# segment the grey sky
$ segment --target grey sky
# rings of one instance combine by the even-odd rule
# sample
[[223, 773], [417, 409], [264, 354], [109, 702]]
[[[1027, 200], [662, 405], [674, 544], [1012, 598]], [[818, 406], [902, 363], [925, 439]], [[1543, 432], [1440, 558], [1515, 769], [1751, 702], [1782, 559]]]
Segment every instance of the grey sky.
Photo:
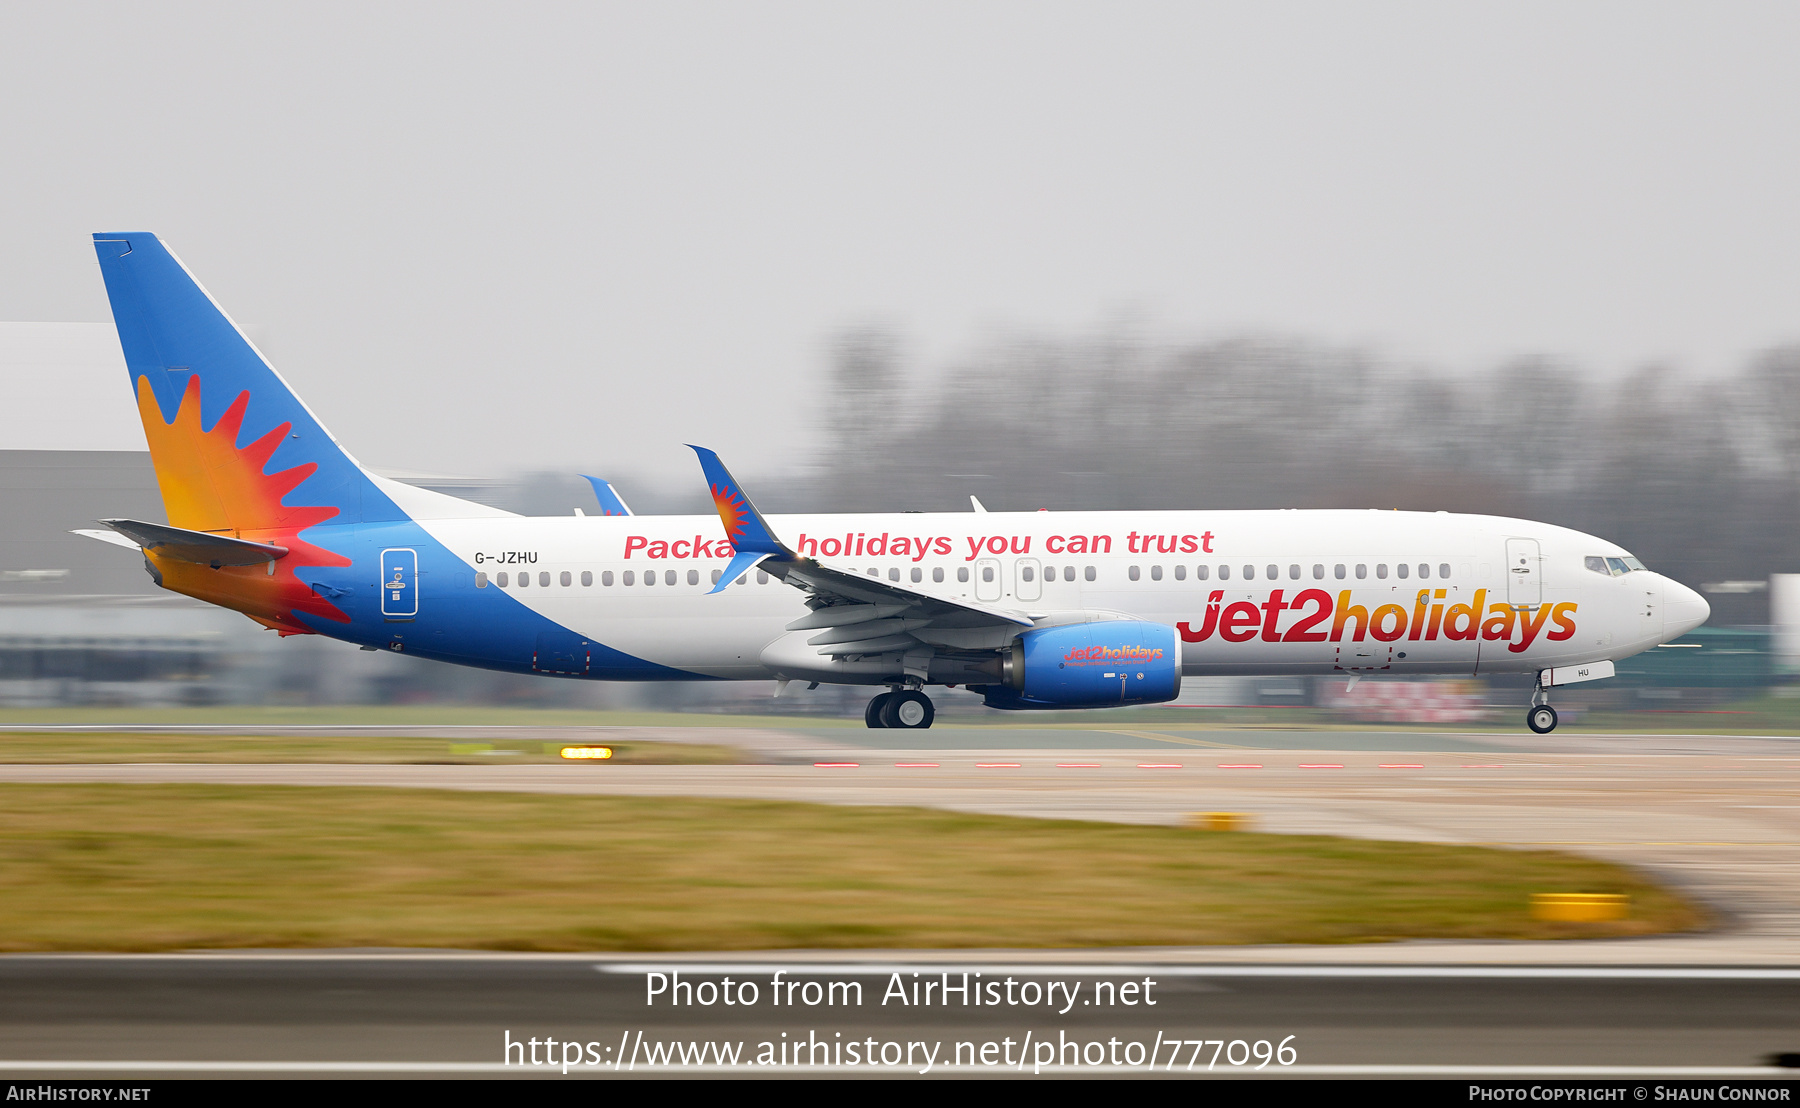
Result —
[[[340, 437], [371, 464], [482, 474], [543, 466], [693, 472], [683, 441], [710, 443], [747, 469], [786, 467], [810, 446], [815, 384], [834, 328], [877, 319], [901, 330], [918, 365], [931, 369], [1008, 331], [1079, 333], [1125, 321], [1151, 336], [1203, 338], [1248, 328], [1367, 345], [1390, 356], [1479, 370], [1519, 352], [1547, 352], [1602, 373], [1655, 359], [1711, 373], [1773, 342], [1800, 339], [1800, 83], [1793, 76], [1800, 6], [1785, 4], [1053, 4], [498, 4], [6, 5], [0, 17], [0, 320], [107, 319], [89, 231], [152, 230], [164, 236], [239, 320], [264, 328], [277, 364]], [[129, 404], [124, 385], [82, 403]]]

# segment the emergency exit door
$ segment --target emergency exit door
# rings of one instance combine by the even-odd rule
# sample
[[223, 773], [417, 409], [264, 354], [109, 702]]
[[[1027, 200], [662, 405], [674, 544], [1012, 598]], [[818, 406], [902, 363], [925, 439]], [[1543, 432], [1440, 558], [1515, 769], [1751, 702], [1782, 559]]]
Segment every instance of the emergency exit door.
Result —
[[978, 601], [997, 601], [1001, 598], [1003, 586], [1001, 581], [1002, 565], [998, 559], [982, 558], [975, 563], [975, 596]]
[[1510, 605], [1535, 607], [1542, 602], [1541, 560], [1538, 541], [1531, 539], [1514, 538], [1506, 540], [1507, 595]]
[[411, 620], [418, 614], [417, 560], [416, 550], [409, 548], [391, 548], [382, 551], [381, 612], [387, 620]]

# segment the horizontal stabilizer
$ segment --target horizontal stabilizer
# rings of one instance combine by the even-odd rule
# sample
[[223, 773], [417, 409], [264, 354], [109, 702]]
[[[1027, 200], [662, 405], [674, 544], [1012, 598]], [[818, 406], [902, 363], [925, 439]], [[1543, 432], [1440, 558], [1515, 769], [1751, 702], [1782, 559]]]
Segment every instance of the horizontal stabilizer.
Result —
[[140, 551], [141, 547], [137, 542], [115, 531], [106, 529], [74, 529], [70, 533], [80, 535], [133, 551]]
[[165, 557], [213, 567], [255, 565], [274, 561], [287, 555], [289, 551], [285, 546], [261, 543], [219, 535], [133, 520], [114, 519], [98, 521], [137, 544], [146, 551]]

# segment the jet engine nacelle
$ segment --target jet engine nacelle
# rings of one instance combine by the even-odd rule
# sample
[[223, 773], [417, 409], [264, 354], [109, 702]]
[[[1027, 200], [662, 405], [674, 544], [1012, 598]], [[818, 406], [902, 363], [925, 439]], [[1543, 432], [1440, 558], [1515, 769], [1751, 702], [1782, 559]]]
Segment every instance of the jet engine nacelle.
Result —
[[1001, 664], [1005, 684], [986, 686], [986, 705], [1003, 709], [1089, 708], [1165, 702], [1178, 696], [1180, 685], [1180, 644], [1174, 627], [1133, 619], [1104, 621], [1040, 628], [1024, 632], [1008, 649]]

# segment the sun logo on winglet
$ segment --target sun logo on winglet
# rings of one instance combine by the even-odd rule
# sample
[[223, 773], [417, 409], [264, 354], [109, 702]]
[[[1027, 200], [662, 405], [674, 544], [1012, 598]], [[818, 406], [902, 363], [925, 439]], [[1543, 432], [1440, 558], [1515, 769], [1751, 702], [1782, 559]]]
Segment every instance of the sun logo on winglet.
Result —
[[749, 517], [747, 503], [741, 493], [726, 485], [710, 485], [710, 492], [729, 541], [735, 546], [740, 538], [747, 532]]

